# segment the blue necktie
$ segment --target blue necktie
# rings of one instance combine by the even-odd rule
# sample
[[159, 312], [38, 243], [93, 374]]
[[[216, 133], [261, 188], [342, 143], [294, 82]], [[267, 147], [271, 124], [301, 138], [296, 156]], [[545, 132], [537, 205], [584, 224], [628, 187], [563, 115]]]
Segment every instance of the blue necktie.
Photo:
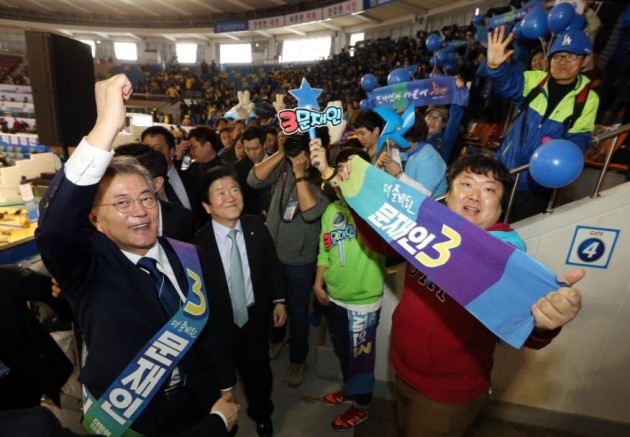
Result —
[[233, 229], [229, 231], [228, 236], [232, 243], [230, 251], [230, 273], [230, 292], [234, 323], [241, 328], [248, 320], [248, 315], [245, 284], [240, 254], [236, 239], [237, 230]]
[[179, 309], [181, 301], [179, 296], [174, 286], [167, 276], [157, 269], [157, 263], [155, 259], [144, 257], [138, 261], [137, 265], [147, 271], [148, 271], [154, 281], [155, 286], [163, 306], [170, 318]]

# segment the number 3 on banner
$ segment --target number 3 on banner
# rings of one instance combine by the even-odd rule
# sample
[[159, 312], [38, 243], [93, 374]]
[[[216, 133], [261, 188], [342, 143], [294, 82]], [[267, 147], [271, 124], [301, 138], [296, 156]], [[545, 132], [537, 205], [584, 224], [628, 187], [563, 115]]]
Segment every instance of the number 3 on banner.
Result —
[[442, 229], [442, 234], [448, 238], [447, 240], [434, 245], [433, 249], [438, 252], [437, 258], [432, 258], [423, 252], [420, 252], [416, 257], [417, 260], [424, 265], [432, 268], [441, 266], [447, 263], [451, 256], [451, 249], [458, 247], [461, 242], [461, 238], [460, 234], [448, 226], [443, 224]]

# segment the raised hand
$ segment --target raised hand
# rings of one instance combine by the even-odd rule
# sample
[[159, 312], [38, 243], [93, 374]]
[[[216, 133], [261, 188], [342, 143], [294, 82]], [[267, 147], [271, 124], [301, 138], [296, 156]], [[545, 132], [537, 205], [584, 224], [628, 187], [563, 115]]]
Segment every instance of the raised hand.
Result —
[[507, 48], [514, 38], [514, 33], [510, 32], [506, 37], [506, 30], [505, 26], [500, 26], [500, 27], [489, 33], [488, 39], [487, 60], [488, 67], [496, 68], [502, 64], [513, 54], [514, 50]]
[[278, 93], [277, 95], [276, 93], [276, 101], [272, 103], [273, 106], [276, 111], [276, 112], [280, 112], [282, 110], [286, 108], [286, 104], [284, 102], [285, 95], [283, 94]]
[[330, 172], [330, 168], [326, 156], [326, 150], [323, 146], [320, 138], [315, 138], [309, 142], [310, 155], [310, 159], [311, 165], [315, 167], [324, 177]]
[[110, 150], [114, 139], [121, 128], [125, 125], [126, 115], [125, 101], [129, 99], [132, 93], [132, 85], [128, 78], [123, 74], [119, 74], [95, 84], [95, 94], [97, 110], [97, 119], [95, 125], [87, 137], [88, 144], [106, 150]]
[[555, 291], [549, 293], [544, 297], [538, 299], [531, 309], [535, 322], [536, 329], [548, 330], [552, 330], [564, 325], [573, 319], [581, 309], [581, 295], [579, 291], [571, 286], [584, 277], [585, 273], [584, 269], [575, 269], [563, 278], [563, 281], [570, 285], [569, 287], [562, 287]]

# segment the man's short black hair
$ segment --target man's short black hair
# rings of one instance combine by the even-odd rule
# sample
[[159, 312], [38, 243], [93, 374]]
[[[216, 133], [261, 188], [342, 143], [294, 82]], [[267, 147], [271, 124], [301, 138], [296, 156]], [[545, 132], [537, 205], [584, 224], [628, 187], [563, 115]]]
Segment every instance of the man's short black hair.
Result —
[[194, 138], [200, 143], [203, 144], [206, 142], [210, 142], [216, 153], [223, 147], [215, 131], [209, 127], [205, 126], [199, 126], [190, 130], [188, 136], [189, 139]]
[[468, 171], [475, 174], [484, 175], [491, 174], [496, 180], [502, 184], [504, 190], [503, 197], [501, 202], [504, 209], [506, 207], [514, 181], [509, 169], [501, 162], [487, 156], [482, 153], [475, 153], [477, 154], [468, 155], [460, 158], [453, 163], [448, 173], [448, 184], [450, 189], [451, 185], [457, 176], [463, 172]]
[[213, 167], [204, 173], [201, 178], [199, 183], [199, 187], [201, 191], [202, 195], [202, 199], [204, 203], [210, 204], [209, 188], [213, 182], [224, 177], [230, 177], [239, 183], [237, 174], [232, 167], [225, 165], [219, 165]]
[[374, 111], [369, 110], [367, 111], [359, 111], [352, 124], [353, 129], [356, 130], [359, 128], [363, 127], [372, 132], [377, 126], [382, 133], [384, 124], [384, 120]]
[[251, 126], [244, 131], [242, 135], [244, 141], [248, 141], [256, 139], [259, 139], [261, 145], [265, 143], [267, 133], [262, 128], [255, 126]]
[[151, 126], [144, 130], [141, 135], [141, 141], [145, 141], [144, 140], [146, 136], [153, 136], [160, 135], [164, 136], [166, 142], [170, 150], [176, 148], [175, 140], [174, 136], [169, 130], [162, 126], [155, 126]]
[[114, 156], [130, 156], [135, 157], [140, 164], [147, 169], [153, 178], [162, 177], [166, 180], [168, 171], [168, 165], [166, 159], [162, 153], [155, 150], [149, 146], [141, 143], [129, 143], [116, 147], [114, 150]]
[[348, 147], [341, 150], [337, 154], [335, 166], [336, 165], [347, 162], [352, 155], [357, 155], [367, 162], [370, 163], [371, 159], [367, 151], [363, 148]]

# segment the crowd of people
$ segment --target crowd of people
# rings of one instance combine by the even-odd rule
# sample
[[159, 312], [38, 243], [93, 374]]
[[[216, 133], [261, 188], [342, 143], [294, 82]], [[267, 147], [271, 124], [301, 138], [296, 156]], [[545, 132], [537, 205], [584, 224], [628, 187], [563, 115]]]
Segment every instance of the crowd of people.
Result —
[[[517, 60], [514, 34], [502, 25], [488, 33], [485, 41], [475, 41], [473, 27], [444, 28], [443, 39], [467, 41], [457, 49], [456, 63], [440, 68], [432, 65], [424, 34], [394, 42], [388, 38], [368, 43], [313, 66], [262, 72], [250, 90], [252, 100], [271, 101], [277, 94], [298, 88], [303, 77], [324, 90], [319, 103], [342, 100], [349, 128], [334, 140], [326, 128], [316, 128], [312, 139], [305, 133], [286, 135], [270, 115], [231, 119], [223, 116], [234, 106], [237, 87], [213, 64], [204, 63], [192, 71], [147, 73], [143, 82], [133, 83], [122, 73], [96, 83], [97, 118], [96, 124], [55, 177], [43, 201], [36, 239], [44, 262], [66, 297], [82, 330], [87, 355], [79, 379], [87, 391], [85, 426], [94, 430], [134, 431], [148, 435], [234, 435], [241, 403], [261, 436], [273, 436], [272, 374], [269, 363], [288, 342], [287, 384], [292, 388], [302, 384], [309, 347], [309, 322], [314, 301], [328, 319], [330, 334], [343, 376], [341, 389], [323, 396], [327, 405], [352, 404], [330, 424], [336, 430], [350, 430], [368, 418], [374, 387], [375, 342], [383, 296], [386, 257], [399, 256], [345, 201], [341, 186], [352, 177], [353, 162], [363, 160], [430, 198], [447, 194], [446, 208], [522, 251], [524, 240], [502, 218], [513, 181], [508, 169], [528, 162], [535, 148], [548, 139], [566, 138], [586, 150], [597, 118], [604, 116], [594, 81], [605, 88], [605, 73], [589, 70], [598, 46], [583, 31], [571, 30], [558, 35], [542, 56], [534, 49], [531, 66]], [[407, 263], [402, 298], [393, 315], [390, 356], [396, 375], [395, 389], [401, 436], [463, 435], [488, 400], [496, 336], [422, 272]], [[415, 79], [453, 74], [458, 104], [414, 108], [412, 125], [398, 146], [378, 147], [386, 122], [375, 111], [360, 107], [362, 75], [373, 72], [385, 86], [387, 73], [395, 66], [411, 67]], [[176, 102], [183, 89], [204, 92], [194, 111], [188, 104], [181, 116], [191, 119], [188, 131], [155, 125], [146, 129], [136, 143], [112, 148], [115, 136], [125, 121], [125, 103], [137, 85], [144, 91], [163, 92]], [[536, 349], [546, 346], [581, 309], [581, 294], [572, 286], [585, 275], [579, 268], [565, 276], [564, 285], [531, 304], [534, 328], [524, 345]], [[513, 101], [517, 111], [494, 157], [478, 153], [461, 154], [458, 137], [470, 116], [491, 118], [501, 105], [486, 100]], [[520, 219], [539, 213], [551, 194], [526, 174], [519, 182], [513, 218]], [[242, 380], [246, 399], [235, 399], [237, 375]], [[297, 106], [289, 95], [285, 106]], [[627, 26], [621, 19], [610, 26]]]
[[[335, 430], [350, 430], [367, 419], [374, 388], [375, 342], [382, 301], [386, 257], [393, 251], [346, 203], [338, 185], [349, 179], [354, 159], [374, 160], [363, 146], [340, 149], [332, 166], [328, 131], [318, 128], [314, 140], [305, 135], [279, 136], [275, 149], [265, 150], [266, 131], [252, 125], [242, 133], [245, 155], [238, 162], [252, 160], [245, 182], [253, 190], [272, 186], [267, 206], [257, 201], [257, 214], [243, 214], [245, 199], [237, 170], [215, 157], [194, 167], [195, 159], [220, 142], [215, 131], [204, 126], [188, 133], [194, 161], [184, 170], [177, 154], [188, 146], [176, 143], [169, 130], [159, 126], [146, 128], [141, 142], [112, 147], [113, 140], [125, 120], [125, 103], [133, 88], [125, 75], [117, 75], [96, 84], [97, 122], [53, 180], [43, 200], [36, 240], [43, 260], [82, 330], [85, 352], [79, 380], [85, 388], [84, 425], [97, 433], [124, 434], [128, 429], [147, 435], [234, 435], [241, 403], [261, 436], [273, 436], [270, 358], [276, 329], [289, 324], [288, 386], [295, 387], [302, 383], [306, 357], [309, 353], [308, 334], [311, 302], [313, 294], [329, 320], [330, 333], [343, 375], [343, 387], [323, 397], [325, 405], [353, 404], [330, 423]], [[402, 301], [394, 315], [392, 327], [392, 359], [397, 375], [400, 429], [407, 435], [463, 434], [488, 399], [491, 359], [496, 340], [494, 334], [427, 280], [418, 281], [419, 272], [409, 265]], [[477, 153], [456, 162], [449, 171], [448, 208], [521, 249], [524, 243], [508, 225], [498, 222], [512, 180], [503, 163]], [[535, 326], [526, 345], [537, 348], [547, 345], [580, 310], [580, 293], [571, 286], [585, 274], [580, 268], [565, 277], [565, 285], [534, 302], [531, 309]], [[31, 428], [53, 425], [40, 409], [0, 416], [12, 430], [21, 419]], [[422, 321], [428, 317], [444, 325], [441, 349], [424, 340]], [[426, 119], [418, 116], [412, 141], [418, 142]], [[235, 399], [237, 373], [243, 383], [245, 399]], [[445, 361], [453, 368], [445, 375], [432, 363]], [[387, 164], [376, 158], [377, 166], [386, 170]], [[431, 350], [430, 362], [422, 357]], [[419, 286], [432, 290], [427, 295]]]

